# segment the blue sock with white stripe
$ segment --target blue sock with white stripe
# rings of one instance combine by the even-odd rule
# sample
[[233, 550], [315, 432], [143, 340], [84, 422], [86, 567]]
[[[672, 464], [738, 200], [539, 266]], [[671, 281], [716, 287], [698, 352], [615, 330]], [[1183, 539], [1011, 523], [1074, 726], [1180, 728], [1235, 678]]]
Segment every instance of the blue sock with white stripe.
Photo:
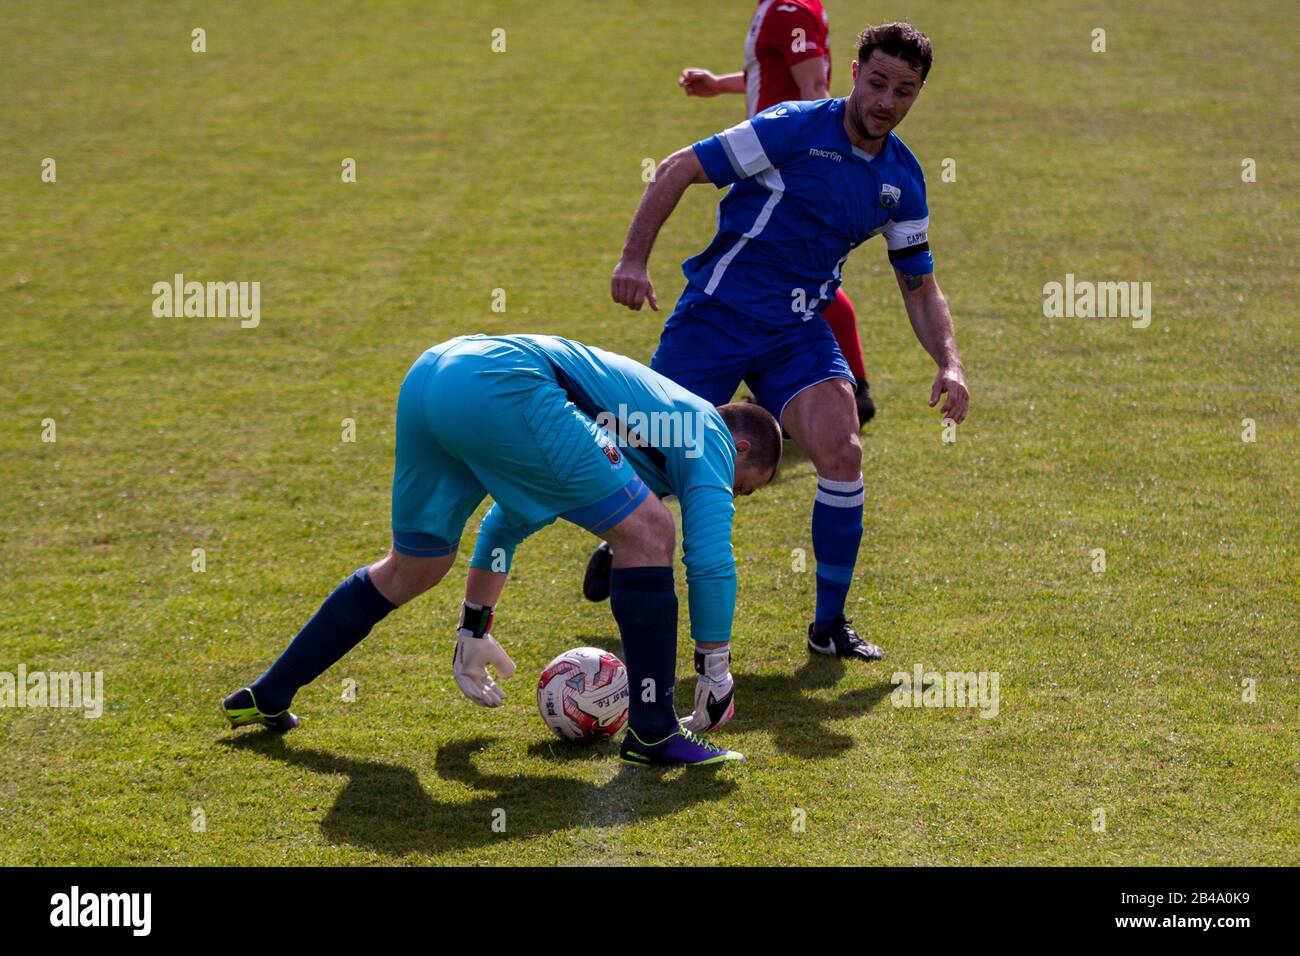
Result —
[[843, 613], [856, 562], [863, 529], [862, 519], [863, 513], [864, 487], [861, 475], [854, 481], [834, 481], [818, 475], [818, 488], [813, 509], [812, 526], [813, 549], [816, 561], [816, 607], [814, 626], [819, 628], [831, 623]]

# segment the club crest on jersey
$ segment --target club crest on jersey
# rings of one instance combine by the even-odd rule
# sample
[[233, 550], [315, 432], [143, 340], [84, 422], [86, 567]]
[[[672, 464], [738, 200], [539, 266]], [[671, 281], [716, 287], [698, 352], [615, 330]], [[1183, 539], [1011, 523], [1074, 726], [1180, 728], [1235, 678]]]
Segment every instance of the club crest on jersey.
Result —
[[897, 207], [901, 200], [901, 191], [898, 187], [888, 184], [882, 184], [879, 198], [879, 202], [882, 207], [888, 209], [892, 209]]
[[612, 465], [617, 466], [621, 463], [621, 456], [617, 449], [611, 445], [607, 445], [602, 448], [605, 455]]

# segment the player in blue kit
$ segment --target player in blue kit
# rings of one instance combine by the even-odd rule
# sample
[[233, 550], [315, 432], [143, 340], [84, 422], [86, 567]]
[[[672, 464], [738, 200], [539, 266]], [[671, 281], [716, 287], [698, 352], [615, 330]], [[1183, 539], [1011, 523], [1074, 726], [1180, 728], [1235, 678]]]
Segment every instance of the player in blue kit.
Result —
[[[232, 727], [257, 724], [288, 731], [299, 723], [289, 709], [294, 693], [348, 653], [385, 615], [437, 584], [452, 566], [465, 523], [487, 494], [495, 501], [480, 525], [457, 631], [452, 674], [463, 693], [480, 706], [499, 707], [506, 696], [486, 668], [508, 680], [516, 667], [491, 634], [493, 615], [518, 542], [562, 516], [615, 544], [611, 598], [632, 690], [621, 758], [636, 764], [701, 765], [744, 759], [740, 754], [713, 746], [679, 725], [673, 701], [678, 608], [671, 565], [675, 546], [674, 520], [659, 498], [676, 494], [681, 506], [691, 628], [698, 655], [727, 670], [737, 583], [730, 539], [735, 496], [747, 495], [772, 480], [781, 458], [780, 428], [770, 413], [745, 403], [714, 406], [631, 359], [558, 337], [537, 335], [473, 336], [452, 339], [423, 353], [402, 383], [397, 406], [392, 549], [386, 558], [359, 570], [339, 585], [271, 667], [249, 686], [226, 697], [222, 708]], [[687, 721], [716, 726], [732, 715], [731, 697]]]
[[[947, 305], [936, 281], [928, 236], [929, 216], [924, 177], [917, 159], [893, 131], [921, 92], [933, 58], [929, 40], [907, 23], [871, 26], [860, 34], [849, 97], [779, 104], [730, 129], [674, 153], [659, 166], [638, 207], [611, 282], [613, 300], [633, 309], [659, 307], [646, 265], [657, 233], [691, 183], [731, 187], [718, 208], [718, 231], [707, 249], [683, 263], [687, 284], [663, 330], [651, 367], [712, 403], [729, 402], [742, 379], [814, 463], [818, 477], [811, 528], [816, 565], [816, 610], [806, 636], [811, 651], [851, 659], [876, 660], [884, 651], [857, 635], [843, 613], [861, 542], [864, 493], [853, 376], [826, 322], [816, 320], [841, 283], [841, 268], [853, 248], [882, 234], [914, 333], [939, 367], [930, 392], [931, 407], [947, 394], [940, 413], [958, 423], [964, 419], [970, 399]], [[602, 599], [610, 545], [594, 554], [583, 586], [588, 598]]]

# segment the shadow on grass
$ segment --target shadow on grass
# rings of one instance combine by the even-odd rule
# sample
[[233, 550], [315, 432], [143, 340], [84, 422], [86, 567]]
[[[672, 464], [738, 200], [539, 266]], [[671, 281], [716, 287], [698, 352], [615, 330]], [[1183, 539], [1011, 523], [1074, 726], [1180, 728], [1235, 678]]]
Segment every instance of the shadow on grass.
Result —
[[[808, 692], [834, 687], [844, 675], [847, 665], [835, 658], [810, 658], [792, 674], [738, 675], [736, 679], [736, 716], [721, 732], [727, 735], [766, 732], [772, 734], [775, 747], [783, 753], [809, 760], [830, 758], [844, 753], [853, 747], [856, 738], [829, 727], [829, 721], [863, 716], [890, 695], [896, 685], [886, 680], [846, 691], [828, 699], [821, 696], [810, 696]], [[694, 681], [687, 681], [677, 691], [678, 700], [693, 701]], [[738, 749], [745, 750], [742, 742], [733, 745]]]
[[[781, 752], [805, 759], [827, 758], [842, 754], [854, 745], [852, 736], [836, 732], [827, 725], [828, 721], [857, 717], [867, 713], [894, 690], [895, 684], [883, 679], [868, 686], [850, 690], [831, 699], [809, 696], [808, 692], [832, 688], [841, 681], [849, 667], [837, 658], [810, 657], [792, 674], [738, 675], [736, 679], [737, 716], [723, 729], [725, 734], [767, 732], [773, 735], [775, 745]], [[584, 634], [578, 637], [579, 642], [623, 655], [619, 638], [605, 635]], [[695, 680], [680, 681], [675, 692], [678, 710], [683, 713], [692, 707]], [[574, 748], [583, 752], [572, 757], [559, 752], [557, 740], [555, 759], [586, 759], [594, 750], [590, 747]], [[853, 668], [881, 666], [854, 663]], [[743, 744], [731, 742], [732, 746], [743, 751]]]
[[[560, 775], [494, 774], [479, 768], [477, 759], [495, 738], [474, 738], [445, 745], [437, 753], [434, 765], [439, 776], [480, 792], [468, 801], [444, 802], [429, 796], [412, 769], [394, 764], [339, 756], [319, 750], [289, 746], [281, 735], [266, 733], [249, 734], [221, 741], [227, 747], [248, 751], [323, 774], [344, 775], [349, 779], [320, 825], [325, 839], [395, 855], [418, 853], [434, 855], [456, 850], [470, 849], [505, 840], [521, 840], [582, 825], [604, 827], [676, 813], [700, 802], [724, 799], [738, 787], [715, 768], [665, 771], [621, 765], [615, 778], [599, 786]], [[555, 750], [570, 750], [574, 758], [608, 759], [614, 751], [609, 744], [596, 748], [566, 748], [556, 740]], [[504, 809], [505, 832], [493, 832], [492, 824]], [[545, 743], [529, 749], [534, 753], [546, 750]]]

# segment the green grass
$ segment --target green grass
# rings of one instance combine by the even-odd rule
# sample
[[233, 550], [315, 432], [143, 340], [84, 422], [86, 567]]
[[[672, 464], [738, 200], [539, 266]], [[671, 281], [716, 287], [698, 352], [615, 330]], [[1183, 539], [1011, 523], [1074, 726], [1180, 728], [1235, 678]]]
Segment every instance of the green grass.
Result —
[[[583, 604], [577, 590], [590, 538], [556, 525], [521, 547], [496, 632], [521, 667], [506, 708], [490, 713], [464, 702], [450, 677], [450, 643], [465, 562], [436, 590], [394, 616], [295, 703], [307, 724], [281, 741], [222, 729], [216, 701], [265, 667], [337, 580], [386, 549], [394, 394], [406, 367], [429, 344], [467, 331], [553, 331], [648, 359], [663, 317], [619, 311], [608, 300], [608, 276], [641, 189], [640, 164], [738, 120], [740, 97], [688, 102], [674, 86], [681, 66], [735, 67], [749, 5], [702, 14], [698, 2], [553, 2], [417, 3], [222, 3], [11, 3], [0, 38], [0, 313], [5, 329], [0, 415], [0, 670], [103, 670], [108, 703], [100, 720], [49, 710], [0, 710], [0, 864], [728, 863], [1300, 864], [1298, 337], [1296, 7], [1277, 3], [912, 3], [900, 9], [833, 1], [834, 93], [846, 93], [852, 36], [867, 20], [905, 13], [935, 40], [936, 70], [900, 131], [928, 171], [938, 273], [952, 305], [973, 394], [971, 417], [950, 446], [926, 401], [933, 366], [913, 338], [878, 241], [849, 259], [845, 284], [857, 303], [881, 414], [863, 436], [869, 508], [851, 616], [889, 654], [882, 665], [844, 668], [806, 655], [813, 575], [792, 571], [793, 549], [808, 550], [813, 468], [795, 452], [776, 486], [741, 503], [735, 529], [740, 595], [734, 642], [739, 714], [719, 739], [748, 753], [749, 764], [686, 777], [619, 768], [612, 746], [576, 750], [551, 740], [533, 708], [532, 677], [553, 654], [581, 642], [617, 646], [608, 607]], [[152, 317], [150, 286], [173, 275], [262, 282], [262, 324]], [[1082, 278], [1153, 282], [1153, 324], [1043, 317], [1042, 286], [1071, 272]], [[890, 674], [925, 668], [999, 672], [1000, 714], [891, 707]], [[676, 263], [709, 240], [716, 194], [696, 189], [665, 228], [651, 267], [666, 309], [681, 285]], [[683, 626], [680, 701], [692, 688]], [[339, 182], [342, 158], [357, 159], [359, 182]], [[189, 52], [193, 27], [207, 29], [207, 53]], [[507, 28], [507, 53], [489, 51], [495, 26]], [[57, 184], [39, 181], [45, 156], [57, 160]], [[356, 419], [357, 443], [340, 442], [341, 419]], [[1109, 52], [1089, 52], [1091, 29], [1101, 26]], [[1241, 182], [1242, 158], [1258, 161], [1258, 182]], [[943, 158], [958, 160], [957, 182], [940, 181]], [[1091, 573], [1091, 549], [1106, 549], [1107, 571]], [[492, 289], [507, 290], [507, 312], [490, 311]], [[40, 441], [45, 417], [57, 420], [57, 443]], [[207, 549], [207, 572], [190, 571], [195, 547]], [[1257, 442], [1241, 441], [1242, 418], [1257, 422]], [[791, 832], [792, 808], [807, 811], [806, 831]]]

